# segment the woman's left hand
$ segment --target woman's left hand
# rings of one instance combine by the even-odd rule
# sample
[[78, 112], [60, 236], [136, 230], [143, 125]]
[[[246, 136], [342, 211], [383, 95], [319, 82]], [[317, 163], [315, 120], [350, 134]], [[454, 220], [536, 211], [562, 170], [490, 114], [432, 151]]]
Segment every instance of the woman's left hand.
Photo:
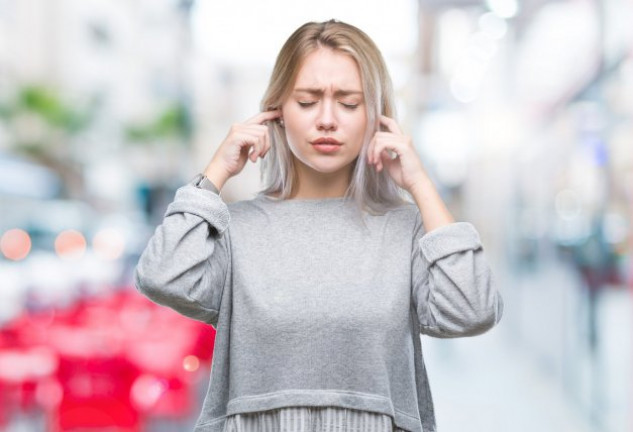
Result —
[[[377, 131], [369, 144], [367, 155], [369, 164], [373, 164], [379, 173], [385, 167], [389, 174], [399, 186], [410, 192], [418, 184], [423, 181], [427, 176], [420, 159], [413, 145], [412, 139], [403, 133], [395, 120], [383, 115], [380, 118], [380, 123], [386, 127], [388, 131]], [[387, 150], [393, 151], [396, 155], [393, 160]]]

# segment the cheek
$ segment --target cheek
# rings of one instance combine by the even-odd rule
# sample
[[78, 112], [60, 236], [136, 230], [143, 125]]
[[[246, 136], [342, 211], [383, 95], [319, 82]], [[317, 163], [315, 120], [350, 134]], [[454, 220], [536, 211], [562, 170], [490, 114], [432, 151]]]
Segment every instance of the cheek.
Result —
[[286, 134], [288, 138], [300, 138], [308, 132], [309, 128], [310, 122], [305, 113], [299, 113], [293, 110], [290, 110], [286, 113], [284, 113], [284, 121]]
[[305, 132], [302, 127], [294, 121], [289, 122], [284, 119], [285, 125], [285, 129], [286, 138], [288, 145], [292, 148], [298, 148], [305, 139]]
[[362, 141], [367, 131], [368, 122], [364, 114], [354, 119], [353, 126], [353, 130], [355, 134], [356, 135], [357, 135], [359, 140]]
[[284, 117], [285, 131], [287, 136], [291, 137], [296, 137], [299, 132], [300, 132], [301, 128], [300, 124], [297, 123], [296, 118], [288, 117]]

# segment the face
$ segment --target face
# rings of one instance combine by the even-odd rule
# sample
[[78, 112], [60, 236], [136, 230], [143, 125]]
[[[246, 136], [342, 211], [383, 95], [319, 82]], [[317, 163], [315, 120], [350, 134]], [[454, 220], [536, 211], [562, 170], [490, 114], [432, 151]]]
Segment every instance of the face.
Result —
[[352, 163], [358, 156], [362, 147], [367, 123], [367, 113], [362, 90], [362, 85], [359, 68], [352, 57], [328, 48], [319, 48], [306, 57], [301, 67], [290, 95], [282, 105], [282, 112], [288, 144], [295, 158], [295, 164], [300, 175], [307, 170], [313, 170], [320, 173], [347, 175], [351, 173]]

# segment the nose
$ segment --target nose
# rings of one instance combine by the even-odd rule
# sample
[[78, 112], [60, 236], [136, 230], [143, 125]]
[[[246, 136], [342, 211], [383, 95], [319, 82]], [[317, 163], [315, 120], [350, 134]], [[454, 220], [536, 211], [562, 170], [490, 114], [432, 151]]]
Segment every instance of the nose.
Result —
[[334, 102], [324, 99], [323, 103], [320, 105], [320, 109], [318, 114], [317, 123], [317, 129], [320, 130], [331, 131], [336, 130], [337, 126], [337, 122], [336, 117], [334, 110]]

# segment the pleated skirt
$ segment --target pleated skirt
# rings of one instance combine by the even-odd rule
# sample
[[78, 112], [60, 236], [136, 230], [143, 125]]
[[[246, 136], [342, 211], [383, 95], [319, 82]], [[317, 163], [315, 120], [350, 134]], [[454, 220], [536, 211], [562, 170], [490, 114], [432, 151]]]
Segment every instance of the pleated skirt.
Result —
[[390, 416], [384, 414], [337, 407], [289, 407], [259, 412], [236, 414], [228, 417], [225, 426], [224, 432], [408, 432], [395, 426]]

